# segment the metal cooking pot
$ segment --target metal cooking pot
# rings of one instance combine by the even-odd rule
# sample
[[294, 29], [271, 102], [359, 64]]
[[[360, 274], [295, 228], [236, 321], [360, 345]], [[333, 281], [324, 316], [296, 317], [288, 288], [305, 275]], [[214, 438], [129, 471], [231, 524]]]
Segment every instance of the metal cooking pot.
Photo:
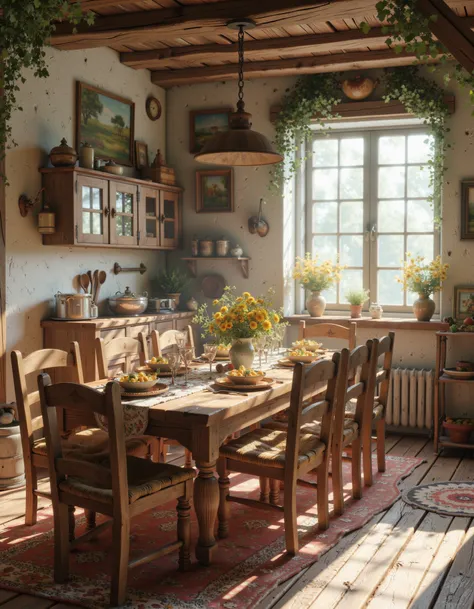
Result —
[[91, 312], [92, 296], [89, 294], [63, 294], [59, 292], [55, 295], [56, 307], [56, 318], [73, 320], [90, 319], [91, 317]]
[[108, 299], [109, 307], [114, 314], [119, 315], [135, 316], [143, 313], [146, 309], [148, 305], [148, 295], [146, 291], [140, 296], [135, 295], [127, 285], [125, 293], [117, 292], [115, 296]]

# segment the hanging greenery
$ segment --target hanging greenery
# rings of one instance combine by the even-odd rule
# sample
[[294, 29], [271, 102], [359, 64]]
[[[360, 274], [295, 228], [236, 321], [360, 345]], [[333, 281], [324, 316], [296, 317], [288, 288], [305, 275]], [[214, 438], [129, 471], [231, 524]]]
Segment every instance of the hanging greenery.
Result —
[[[285, 180], [293, 176], [305, 158], [295, 158], [298, 142], [303, 140], [309, 143], [312, 133], [311, 125], [315, 123], [324, 129], [328, 129], [327, 120], [338, 116], [332, 112], [334, 108], [341, 100], [341, 83], [334, 73], [302, 77], [285, 97], [275, 125], [277, 149], [288, 159], [286, 168], [282, 164], [275, 166], [272, 176], [272, 185], [281, 188]], [[431, 158], [429, 162], [431, 194], [430, 200], [434, 208], [435, 223], [439, 225], [441, 218], [441, 198], [443, 179], [445, 168], [445, 152], [450, 146], [446, 140], [446, 135], [449, 131], [446, 120], [450, 114], [444, 100], [444, 91], [438, 84], [421, 76], [417, 65], [386, 70], [383, 79], [385, 92], [383, 98], [386, 103], [396, 99], [403, 103], [407, 112], [424, 121], [430, 128], [433, 136], [430, 140]]]
[[82, 13], [80, 2], [73, 3], [63, 0], [0, 0], [0, 8], [2, 12], [0, 23], [0, 39], [1, 59], [0, 86], [3, 90], [3, 94], [0, 98], [0, 151], [16, 144], [11, 138], [11, 118], [13, 112], [23, 110], [16, 102], [16, 96], [21, 84], [25, 82], [24, 69], [31, 69], [35, 77], [44, 78], [49, 76], [46, 60], [45, 46], [55, 29], [54, 21], [67, 21], [76, 24], [84, 19], [89, 24], [93, 22], [94, 13]]

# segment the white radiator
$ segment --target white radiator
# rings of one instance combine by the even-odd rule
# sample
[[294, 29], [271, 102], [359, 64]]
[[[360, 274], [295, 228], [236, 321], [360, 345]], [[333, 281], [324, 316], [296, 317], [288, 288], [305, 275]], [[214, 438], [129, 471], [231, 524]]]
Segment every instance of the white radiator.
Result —
[[434, 370], [425, 370], [392, 368], [386, 417], [386, 425], [393, 427], [402, 427], [423, 430], [430, 430], [432, 426], [433, 404]]

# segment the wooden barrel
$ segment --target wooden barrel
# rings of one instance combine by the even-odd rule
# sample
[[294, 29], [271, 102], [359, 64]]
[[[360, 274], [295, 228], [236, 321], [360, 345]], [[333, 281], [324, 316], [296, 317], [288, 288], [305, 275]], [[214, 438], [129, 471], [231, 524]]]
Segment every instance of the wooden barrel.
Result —
[[19, 425], [9, 425], [11, 426], [0, 427], [0, 490], [14, 487], [24, 485], [25, 481], [20, 431]]

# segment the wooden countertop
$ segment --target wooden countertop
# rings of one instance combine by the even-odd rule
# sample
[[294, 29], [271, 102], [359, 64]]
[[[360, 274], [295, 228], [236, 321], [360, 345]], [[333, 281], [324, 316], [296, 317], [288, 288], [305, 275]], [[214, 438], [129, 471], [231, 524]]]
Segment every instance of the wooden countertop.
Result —
[[78, 326], [100, 328], [109, 328], [150, 323], [158, 321], [163, 321], [179, 319], [191, 319], [196, 313], [192, 311], [180, 311], [172, 313], [160, 313], [154, 314], [150, 313], [142, 315], [127, 317], [113, 316], [103, 317], [99, 317], [95, 319], [88, 319], [75, 321], [59, 320], [53, 320], [49, 319], [41, 321], [41, 327], [65, 326]]

